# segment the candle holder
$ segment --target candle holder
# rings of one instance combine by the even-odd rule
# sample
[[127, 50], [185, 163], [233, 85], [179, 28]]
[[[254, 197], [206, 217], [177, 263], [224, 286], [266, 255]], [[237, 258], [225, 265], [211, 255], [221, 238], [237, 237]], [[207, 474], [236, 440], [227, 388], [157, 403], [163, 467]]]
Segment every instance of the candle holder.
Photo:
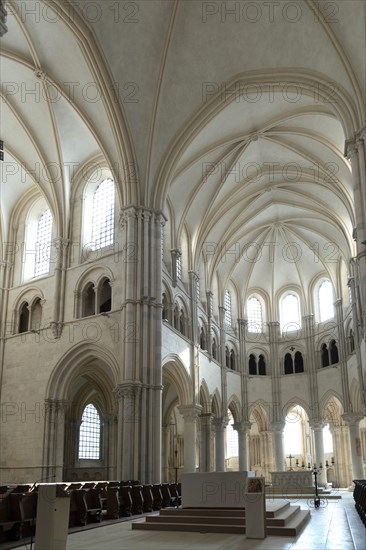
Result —
[[314, 463], [313, 471], [312, 472], [314, 476], [315, 489], [314, 502], [314, 508], [317, 509], [320, 507], [320, 499], [318, 494], [318, 490], [317, 477], [319, 472]]

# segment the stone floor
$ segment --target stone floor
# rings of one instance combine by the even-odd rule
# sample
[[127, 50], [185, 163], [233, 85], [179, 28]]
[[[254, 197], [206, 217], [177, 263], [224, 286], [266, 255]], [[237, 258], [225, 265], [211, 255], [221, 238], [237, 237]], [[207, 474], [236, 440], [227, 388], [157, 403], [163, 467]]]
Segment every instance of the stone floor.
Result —
[[[123, 522], [82, 531], [77, 533], [69, 534], [68, 539], [67, 550], [206, 550], [245, 550], [249, 549], [270, 550], [366, 550], [366, 530], [355, 509], [353, 497], [351, 492], [342, 492], [342, 500], [324, 501], [325, 505], [318, 510], [311, 509], [311, 520], [297, 539], [270, 536], [263, 540], [249, 540], [243, 535], [229, 535], [200, 533], [168, 532], [150, 532], [131, 530], [131, 521]], [[304, 500], [297, 501], [305, 510], [308, 506], [308, 502]], [[27, 550], [29, 546], [21, 546], [20, 550]]]

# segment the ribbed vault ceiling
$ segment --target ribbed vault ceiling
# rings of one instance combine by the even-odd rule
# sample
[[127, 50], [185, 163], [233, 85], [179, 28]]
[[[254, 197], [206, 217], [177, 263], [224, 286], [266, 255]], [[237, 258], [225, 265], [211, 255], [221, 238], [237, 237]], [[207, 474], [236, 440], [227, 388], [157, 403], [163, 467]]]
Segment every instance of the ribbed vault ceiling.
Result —
[[183, 234], [189, 234], [194, 268], [205, 253], [209, 286], [217, 274], [222, 285], [231, 280], [243, 294], [250, 288], [263, 289], [272, 297], [286, 284], [305, 289], [319, 273], [329, 273], [338, 288], [341, 281], [340, 257], [346, 263], [355, 253], [352, 231], [355, 225], [350, 164], [344, 157], [344, 143], [365, 124], [365, 3], [360, 0], [321, 2], [319, 7], [311, 0], [299, 1], [297, 14], [282, 0], [271, 16], [265, 3], [259, 2], [258, 21], [250, 23], [253, 13], [244, 9], [248, 2], [240, 2], [239, 20], [221, 13], [223, 2], [212, 3], [219, 11], [211, 16], [204, 12], [207, 2], [161, 0], [126, 2], [78, 0], [78, 7], [65, 1], [14, 0], [8, 3], [8, 32], [2, 39], [1, 75], [3, 100], [1, 138], [5, 140], [6, 158], [1, 185], [1, 240], [9, 239], [12, 214], [23, 197], [32, 190], [43, 195], [53, 211], [59, 236], [68, 237], [72, 187], [77, 172], [91, 159], [105, 159], [118, 183], [122, 204], [136, 203], [164, 209], [174, 229], [171, 246], [178, 246]]

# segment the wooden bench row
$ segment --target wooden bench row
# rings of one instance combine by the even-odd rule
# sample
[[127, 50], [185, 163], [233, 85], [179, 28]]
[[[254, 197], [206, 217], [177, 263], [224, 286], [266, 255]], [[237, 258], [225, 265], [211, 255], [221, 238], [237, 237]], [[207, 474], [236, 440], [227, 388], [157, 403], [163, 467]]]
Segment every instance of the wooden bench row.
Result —
[[[142, 485], [137, 481], [107, 481], [105, 482], [70, 483], [58, 483], [59, 488], [67, 492], [70, 497], [70, 504], [69, 527], [82, 526], [92, 522], [99, 522], [103, 519], [115, 519], [137, 515], [159, 510], [168, 507], [179, 506], [181, 502], [180, 484], [170, 483], [147, 485]], [[0, 539], [17, 540], [28, 535], [35, 526], [37, 499], [37, 486], [24, 485], [14, 487], [0, 486]]]
[[353, 494], [356, 509], [361, 519], [366, 527], [366, 480], [353, 480], [355, 486]]
[[17, 540], [30, 534], [32, 529], [34, 529], [36, 514], [37, 494], [32, 492], [22, 493], [10, 489], [0, 494], [0, 539]]

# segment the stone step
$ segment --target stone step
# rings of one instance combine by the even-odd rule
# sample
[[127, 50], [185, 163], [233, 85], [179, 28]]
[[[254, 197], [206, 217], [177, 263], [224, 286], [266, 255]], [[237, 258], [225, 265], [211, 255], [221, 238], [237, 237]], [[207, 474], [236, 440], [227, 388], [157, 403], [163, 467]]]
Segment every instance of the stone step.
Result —
[[[192, 515], [182, 515], [178, 514], [175, 516], [166, 515], [162, 516], [150, 516], [146, 517], [146, 523], [173, 523], [182, 524], [180, 523], [215, 525], [218, 523], [218, 517], [202, 515], [198, 516]], [[240, 517], [231, 517], [219, 518], [225, 521], [225, 525], [234, 525], [241, 526], [245, 525], [245, 517], [244, 516]]]
[[163, 509], [159, 512], [161, 516], [174, 516], [174, 517], [179, 515], [184, 516], [190, 516], [194, 515], [203, 514], [208, 517], [234, 517], [241, 518], [245, 517], [245, 509], [241, 509], [235, 508], [236, 509], [228, 508], [223, 509], [215, 508], [180, 508], [176, 509]]
[[293, 518], [293, 517], [297, 515], [301, 509], [300, 506], [293, 505], [289, 506], [274, 516], [276, 517], [268, 517], [266, 513], [266, 523], [267, 527], [270, 526], [283, 526], [288, 524]]
[[160, 522], [154, 523], [132, 522], [132, 529], [143, 530], [170, 531], [198, 532], [203, 533], [215, 533], [238, 534], [245, 534], [245, 525], [231, 525], [216, 523], [209, 524], [201, 523], [174, 523]]
[[[296, 493], [290, 494], [292, 493], [280, 493], [268, 494], [267, 492], [266, 497], [271, 500], [274, 499], [285, 499], [289, 501], [297, 501], [301, 499], [305, 500], [314, 499], [314, 493], [301, 493], [303, 494]], [[336, 494], [319, 494], [320, 499], [329, 500], [336, 500], [342, 498], [340, 494], [334, 493]]]
[[297, 536], [305, 526], [310, 519], [310, 510], [301, 510], [284, 526], [267, 526], [267, 535], [286, 536], [297, 537]]
[[[132, 523], [132, 529], [149, 530], [174, 531], [203, 532], [241, 534], [245, 534], [245, 511], [242, 509], [204, 509], [185, 508], [181, 509], [162, 510], [159, 516], [147, 516], [144, 522], [138, 521]], [[266, 526], [268, 535], [288, 536], [295, 537], [301, 530], [310, 518], [310, 512], [307, 510], [303, 510], [298, 506], [292, 506], [287, 502], [268, 503], [266, 513]]]
[[280, 514], [285, 511], [290, 507], [290, 503], [286, 500], [284, 500], [278, 499], [277, 502], [270, 502], [266, 499], [266, 518], [274, 518], [278, 516]]

